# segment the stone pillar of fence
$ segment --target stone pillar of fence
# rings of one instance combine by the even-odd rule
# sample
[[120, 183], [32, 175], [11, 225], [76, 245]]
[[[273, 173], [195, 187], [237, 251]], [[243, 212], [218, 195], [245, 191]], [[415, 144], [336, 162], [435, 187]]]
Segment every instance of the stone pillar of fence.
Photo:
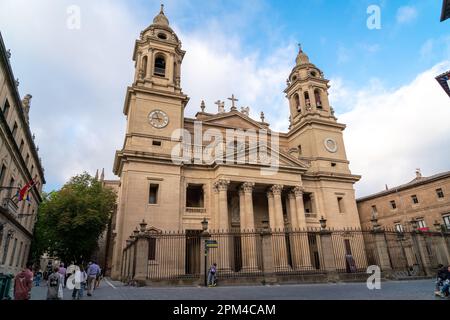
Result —
[[136, 262], [134, 280], [140, 281], [144, 281], [144, 283], [147, 278], [148, 272], [148, 255], [149, 245], [148, 238], [144, 235], [139, 235], [137, 239], [135, 244], [136, 248], [136, 253], [135, 264]]
[[388, 250], [388, 246], [385, 235], [385, 232], [377, 228], [374, 228], [373, 233], [374, 240], [375, 246], [375, 251], [378, 258], [379, 267], [385, 276], [390, 276], [392, 272], [392, 268], [391, 264]]
[[335, 258], [332, 240], [332, 233], [327, 230], [320, 230], [320, 242], [323, 260], [324, 269], [327, 272], [328, 280], [333, 282], [338, 280], [338, 274], [337, 274]]
[[275, 269], [273, 249], [272, 238], [272, 233], [267, 225], [261, 232], [262, 248], [263, 269], [264, 279], [265, 283], [276, 283], [277, 281], [275, 274]]
[[427, 276], [431, 276], [435, 275], [435, 273], [432, 269], [430, 258], [427, 249], [426, 245], [426, 241], [424, 235], [421, 231], [414, 230], [411, 234], [413, 242], [413, 248], [417, 256], [420, 260], [421, 266], [423, 271]]

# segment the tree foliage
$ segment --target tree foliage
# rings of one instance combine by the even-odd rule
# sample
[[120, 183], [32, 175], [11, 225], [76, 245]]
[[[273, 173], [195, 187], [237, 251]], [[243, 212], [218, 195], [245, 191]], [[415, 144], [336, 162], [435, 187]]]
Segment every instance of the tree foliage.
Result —
[[116, 194], [112, 189], [103, 187], [102, 183], [85, 172], [72, 178], [58, 191], [54, 191], [48, 194], [44, 194], [44, 198], [38, 210], [38, 219], [36, 223], [33, 255], [35, 259], [45, 252], [52, 256], [57, 256], [63, 261], [82, 261], [90, 258], [97, 246], [98, 239], [105, 229], [116, 204]]

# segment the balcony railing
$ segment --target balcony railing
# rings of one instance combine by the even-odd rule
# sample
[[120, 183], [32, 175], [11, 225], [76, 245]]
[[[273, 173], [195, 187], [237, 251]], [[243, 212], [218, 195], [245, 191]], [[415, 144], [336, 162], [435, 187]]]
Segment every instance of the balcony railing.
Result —
[[2, 202], [2, 206], [6, 209], [7, 209], [9, 213], [16, 215], [17, 214], [18, 206], [12, 199], [8, 198], [4, 198]]
[[154, 74], [160, 76], [165, 76], [165, 68], [163, 68], [155, 67], [154, 70]]

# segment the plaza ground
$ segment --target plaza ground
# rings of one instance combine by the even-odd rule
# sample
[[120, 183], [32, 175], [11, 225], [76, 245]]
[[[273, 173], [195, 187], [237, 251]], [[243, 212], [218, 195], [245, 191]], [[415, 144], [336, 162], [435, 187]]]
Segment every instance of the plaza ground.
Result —
[[[434, 279], [409, 280], [397, 281], [383, 281], [380, 290], [369, 290], [365, 283], [338, 283], [316, 284], [281, 285], [264, 286], [260, 285], [250, 286], [227, 286], [210, 288], [198, 287], [138, 287], [126, 286], [120, 282], [104, 279], [99, 287], [94, 292], [92, 297], [83, 296], [83, 300], [335, 300], [352, 300], [356, 299], [369, 300], [439, 300], [443, 299], [434, 295]], [[32, 300], [42, 300], [46, 298], [47, 287], [44, 281], [40, 287], [33, 287], [32, 292]], [[71, 291], [64, 289], [64, 300], [71, 300]]]

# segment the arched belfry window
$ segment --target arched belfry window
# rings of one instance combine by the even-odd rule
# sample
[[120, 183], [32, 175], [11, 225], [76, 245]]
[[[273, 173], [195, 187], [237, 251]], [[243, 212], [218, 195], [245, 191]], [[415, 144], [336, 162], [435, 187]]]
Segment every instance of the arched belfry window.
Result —
[[301, 107], [299, 95], [297, 94], [298, 93], [294, 94], [294, 105], [297, 111], [300, 112], [301, 112]]
[[148, 57], [146, 56], [143, 57], [142, 66], [142, 71], [144, 78], [147, 76], [147, 71]]
[[314, 92], [316, 104], [318, 109], [322, 109], [322, 107], [321, 94], [319, 89], [315, 89]]
[[307, 91], [304, 92], [305, 103], [307, 108], [310, 108], [311, 106], [310, 98], [309, 96], [309, 92]]
[[160, 54], [155, 57], [154, 71], [154, 75], [161, 76], [165, 76], [166, 67], [166, 63], [165, 58], [164, 56]]

